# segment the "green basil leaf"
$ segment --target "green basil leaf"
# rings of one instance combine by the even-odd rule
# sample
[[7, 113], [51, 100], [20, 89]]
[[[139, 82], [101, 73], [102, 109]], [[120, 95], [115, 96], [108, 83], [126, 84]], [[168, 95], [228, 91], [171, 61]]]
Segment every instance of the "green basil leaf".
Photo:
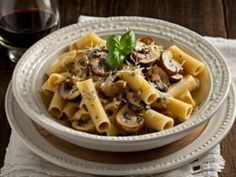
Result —
[[133, 31], [129, 31], [127, 32], [121, 36], [120, 42], [120, 46], [119, 50], [120, 49], [122, 54], [126, 55], [132, 52], [136, 45], [136, 39], [135, 35]]
[[121, 37], [117, 35], [113, 35], [109, 37], [108, 38], [106, 44], [107, 49], [110, 51], [111, 49], [111, 51], [117, 49], [119, 49], [120, 43], [120, 39]]
[[121, 36], [117, 35], [113, 35], [107, 38], [106, 46], [108, 50], [108, 54], [106, 60], [106, 65], [107, 65], [109, 69], [116, 69], [120, 67], [124, 62], [125, 59], [128, 54], [132, 52], [136, 45], [136, 40], [135, 35], [133, 31], [129, 31], [127, 32]]
[[116, 49], [112, 51], [109, 51], [106, 59], [106, 65], [107, 65], [109, 69], [116, 69], [122, 64], [123, 64], [125, 57], [126, 56], [122, 55], [118, 49]]

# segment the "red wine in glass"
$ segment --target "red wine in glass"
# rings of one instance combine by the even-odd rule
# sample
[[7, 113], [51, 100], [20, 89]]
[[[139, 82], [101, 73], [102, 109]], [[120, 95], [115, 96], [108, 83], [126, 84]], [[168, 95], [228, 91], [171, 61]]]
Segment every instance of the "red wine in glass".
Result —
[[53, 14], [50, 12], [40, 10], [31, 8], [33, 9], [23, 9], [15, 11], [11, 13], [7, 14], [0, 19], [0, 34], [1, 38], [0, 40], [6, 45], [14, 46], [15, 47], [26, 48], [30, 46], [40, 39], [58, 28], [57, 17]]
[[[0, 45], [4, 46], [8, 49], [8, 53], [11, 60], [16, 61], [18, 60], [20, 56], [24, 53], [24, 51], [36, 42], [43, 37], [56, 30], [59, 26], [59, 16], [57, 11], [50, 9], [53, 7], [43, 9], [39, 9], [36, 5], [36, 7], [32, 7], [20, 8], [5, 12], [1, 14], [0, 19]], [[23, 1], [18, 1], [19, 3]], [[12, 0], [7, 0], [10, 1]]]

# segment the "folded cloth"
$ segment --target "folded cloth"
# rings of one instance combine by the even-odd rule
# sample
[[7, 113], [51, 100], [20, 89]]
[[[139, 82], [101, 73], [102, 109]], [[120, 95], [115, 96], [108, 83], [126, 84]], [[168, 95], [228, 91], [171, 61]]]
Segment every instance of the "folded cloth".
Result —
[[[96, 177], [93, 175], [89, 175], [76, 172], [65, 169], [57, 166], [39, 157], [27, 148], [19, 139], [18, 135], [13, 130], [7, 150], [5, 159], [5, 163], [1, 171], [3, 177], [55, 177]], [[193, 162], [189, 164], [174, 170], [165, 173], [152, 175], [150, 176], [154, 177], [218, 177], [218, 173], [224, 168], [224, 160], [220, 153], [220, 146], [218, 145], [211, 150], [202, 158], [197, 159]], [[220, 50], [227, 60], [231, 69], [233, 80], [236, 81], [236, 40], [225, 39], [219, 38], [205, 37], [208, 41], [214, 45]], [[93, 17], [81, 16], [79, 21], [89, 20], [95, 18]]]

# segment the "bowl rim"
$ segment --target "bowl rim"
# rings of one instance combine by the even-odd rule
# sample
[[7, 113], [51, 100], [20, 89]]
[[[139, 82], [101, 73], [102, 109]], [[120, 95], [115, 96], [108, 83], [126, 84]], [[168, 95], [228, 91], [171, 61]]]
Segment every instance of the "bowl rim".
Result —
[[[67, 133], [73, 135], [77, 138], [81, 138], [89, 140], [100, 140], [101, 142], [112, 141], [124, 143], [134, 141], [138, 141], [155, 140], [155, 138], [163, 138], [171, 136], [175, 134], [182, 133], [199, 125], [206, 121], [213, 115], [223, 102], [229, 92], [231, 80], [231, 74], [228, 66], [222, 54], [212, 45], [208, 41], [198, 34], [186, 28], [179, 25], [162, 20], [150, 18], [143, 17], [129, 16], [118, 16], [116, 17], [112, 17], [101, 19], [96, 19], [75, 24], [62, 28], [55, 32], [45, 37], [36, 43], [31, 47], [25, 53], [17, 64], [14, 71], [12, 79], [13, 86], [13, 92], [16, 99], [22, 110], [33, 120], [44, 127], [46, 126], [48, 129], [52, 129], [63, 133]], [[30, 58], [26, 57], [30, 54], [30, 51], [36, 50], [39, 46], [43, 46], [43, 45], [51, 40], [58, 35], [68, 31], [73, 31], [73, 29], [78, 29], [84, 26], [91, 26], [95, 27], [95, 30], [105, 24], [117, 23], [121, 23], [124, 21], [140, 25], [141, 23], [150, 22], [156, 24], [162, 25], [169, 28], [173, 27], [184, 33], [196, 38], [200, 44], [209, 49], [215, 53], [215, 55], [219, 61], [223, 63], [225, 77], [223, 81], [224, 83], [225, 81], [223, 91], [225, 92], [220, 95], [214, 99], [218, 99], [216, 106], [215, 104], [207, 114], [203, 112], [207, 112], [205, 108], [198, 114], [191, 116], [191, 119], [197, 119], [190, 122], [186, 121], [172, 128], [163, 131], [140, 135], [122, 136], [106, 136], [91, 134], [74, 130], [59, 123], [45, 116], [43, 117], [36, 111], [31, 108], [29, 104], [24, 101], [23, 94], [19, 91], [17, 82], [16, 82], [19, 77], [19, 72], [27, 61], [30, 61]], [[209, 71], [211, 82], [213, 82], [212, 73]], [[212, 93], [212, 89], [211, 88], [208, 95], [208, 99]], [[153, 33], [150, 30], [149, 33]], [[95, 25], [100, 25], [98, 27]]]

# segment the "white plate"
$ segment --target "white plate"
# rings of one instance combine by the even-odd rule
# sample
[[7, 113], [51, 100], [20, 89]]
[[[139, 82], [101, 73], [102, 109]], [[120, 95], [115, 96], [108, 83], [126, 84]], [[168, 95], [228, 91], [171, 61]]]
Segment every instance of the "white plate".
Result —
[[99, 163], [97, 162], [84, 160], [65, 153], [48, 142], [35, 128], [31, 120], [19, 107], [13, 95], [11, 86], [10, 84], [6, 96], [6, 104], [5, 102], [7, 116], [11, 126], [18, 134], [26, 146], [30, 148], [34, 152], [43, 158], [55, 164], [75, 171], [99, 175], [107, 175], [111, 176], [118, 175], [132, 175], [158, 173], [173, 169], [183, 165], [192, 161], [209, 150], [223, 139], [232, 126], [235, 119], [235, 112], [236, 106], [235, 101], [235, 92], [232, 85], [228, 96], [220, 108], [212, 118], [205, 129], [198, 138], [195, 139], [192, 143], [177, 151], [171, 154], [158, 159], [153, 160], [140, 163], [124, 164], [117, 164]]

